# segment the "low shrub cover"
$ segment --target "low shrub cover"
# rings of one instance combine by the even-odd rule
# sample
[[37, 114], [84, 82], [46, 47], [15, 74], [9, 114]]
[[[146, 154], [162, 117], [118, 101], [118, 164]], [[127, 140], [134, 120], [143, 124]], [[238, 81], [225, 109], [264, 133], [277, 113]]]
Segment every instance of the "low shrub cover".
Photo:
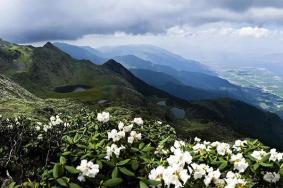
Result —
[[131, 118], [112, 115], [108, 112], [92, 113], [83, 111], [77, 114], [64, 117], [60, 114], [56, 116], [52, 116], [48, 122], [35, 122], [27, 118], [21, 117], [12, 120], [0, 118], [1, 148], [0, 152], [1, 162], [1, 177], [7, 176], [2, 181], [2, 185], [8, 185], [12, 187], [68, 187], [72, 188], [85, 187], [139, 187], [143, 188], [152, 187], [215, 187], [219, 188], [262, 187], [281, 187], [280, 177], [283, 173], [283, 165], [282, 160], [283, 154], [267, 147], [256, 140], [237, 140], [233, 143], [211, 142], [196, 138], [184, 141], [177, 139], [174, 129], [170, 126], [160, 121], [144, 120], [139, 117]]

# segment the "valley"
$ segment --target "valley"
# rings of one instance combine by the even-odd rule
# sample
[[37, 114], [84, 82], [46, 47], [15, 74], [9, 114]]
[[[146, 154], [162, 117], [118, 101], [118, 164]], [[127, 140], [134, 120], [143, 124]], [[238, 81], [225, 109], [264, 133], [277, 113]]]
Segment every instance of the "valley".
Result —
[[240, 67], [236, 66], [222, 65], [220, 66], [214, 65], [212, 66], [221, 77], [230, 81], [230, 82], [243, 87], [250, 88], [254, 89], [254, 95], [258, 100], [258, 105], [262, 108], [274, 112], [278, 112], [283, 110], [283, 83], [282, 78], [273, 73], [267, 69], [262, 67], [246, 67], [242, 66]]

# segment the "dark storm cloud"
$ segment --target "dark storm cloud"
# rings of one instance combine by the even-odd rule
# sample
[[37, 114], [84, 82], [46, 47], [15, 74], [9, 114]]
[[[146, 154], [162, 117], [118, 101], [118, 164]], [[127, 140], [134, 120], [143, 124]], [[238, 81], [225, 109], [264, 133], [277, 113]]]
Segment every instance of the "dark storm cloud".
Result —
[[42, 0], [0, 0], [0, 37], [17, 42], [30, 42], [46, 40], [71, 39], [75, 39], [88, 34], [109, 34], [117, 32], [125, 32], [134, 34], [153, 33], [160, 33], [165, 32], [169, 28], [178, 25], [199, 25], [214, 22], [244, 23], [249, 24], [262, 25], [266, 24], [279, 25], [283, 24], [283, 1], [279, 0], [141, 0]]

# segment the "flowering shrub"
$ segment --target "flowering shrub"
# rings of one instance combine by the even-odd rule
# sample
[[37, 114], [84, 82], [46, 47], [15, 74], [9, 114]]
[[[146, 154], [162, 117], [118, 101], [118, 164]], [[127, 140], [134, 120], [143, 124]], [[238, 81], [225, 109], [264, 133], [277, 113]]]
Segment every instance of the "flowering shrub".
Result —
[[[249, 187], [280, 187], [280, 177], [283, 173], [283, 154], [265, 146], [256, 140], [237, 140], [233, 143], [211, 142], [199, 139], [185, 141], [177, 140], [174, 129], [170, 126], [158, 121], [146, 121], [139, 117], [131, 119], [123, 118], [117, 118], [106, 112], [100, 113], [86, 113], [62, 119], [61, 116], [54, 116], [46, 123], [33, 123], [27, 120], [32, 128], [30, 135], [33, 141], [39, 143], [44, 141], [45, 145], [39, 145], [45, 149], [51, 147], [56, 154], [51, 157], [42, 167], [44, 171], [40, 177], [34, 177], [35, 182], [29, 181], [21, 184], [25, 187], [69, 187], [73, 188], [84, 187], [139, 187], [143, 188], [152, 187], [216, 187], [220, 188]], [[15, 121], [10, 124], [5, 120], [5, 132], [22, 124]], [[45, 142], [48, 137], [55, 139], [56, 143], [49, 139], [48, 147]], [[10, 183], [11, 187], [17, 187], [16, 183]], [[55, 163], [51, 163], [57, 159], [60, 159]], [[53, 133], [48, 135], [49, 131]]]

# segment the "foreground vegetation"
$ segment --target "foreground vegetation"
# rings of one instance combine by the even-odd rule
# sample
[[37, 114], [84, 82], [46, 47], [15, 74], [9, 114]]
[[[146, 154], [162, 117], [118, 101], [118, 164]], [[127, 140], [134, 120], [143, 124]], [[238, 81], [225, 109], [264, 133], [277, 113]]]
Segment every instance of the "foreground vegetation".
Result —
[[13, 119], [0, 118], [0, 160], [1, 186], [20, 187], [69, 187], [73, 188], [82, 187], [139, 187], [143, 188], [150, 187], [281, 187], [280, 178], [283, 174], [283, 164], [282, 160], [283, 154], [278, 152], [274, 149], [270, 149], [256, 140], [237, 140], [233, 143], [210, 142], [197, 138], [182, 141], [177, 139], [174, 128], [160, 121], [150, 120], [144, 120], [131, 114], [120, 112], [106, 112], [98, 113], [83, 110], [74, 114], [60, 114], [52, 117], [47, 121], [40, 122], [24, 117], [20, 117]]

